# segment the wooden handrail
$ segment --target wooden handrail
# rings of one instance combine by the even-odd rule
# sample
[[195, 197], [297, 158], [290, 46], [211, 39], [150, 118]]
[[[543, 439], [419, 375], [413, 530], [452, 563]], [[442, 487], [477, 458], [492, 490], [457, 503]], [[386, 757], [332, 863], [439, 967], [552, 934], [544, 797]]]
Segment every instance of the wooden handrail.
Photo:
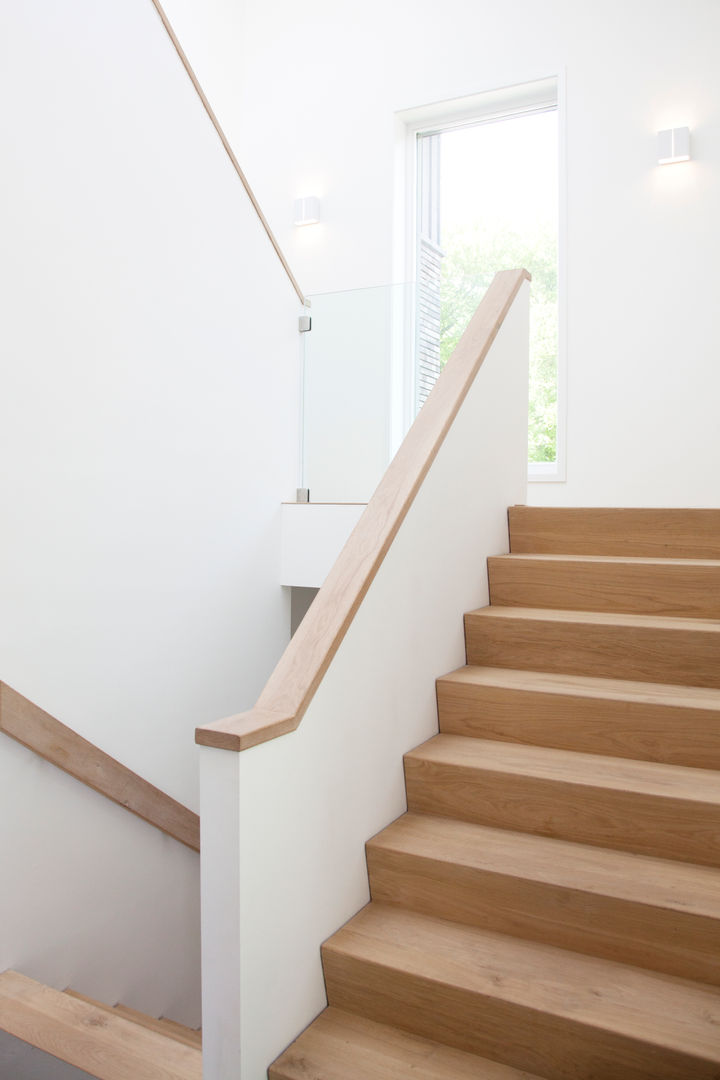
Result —
[[199, 816], [130, 770], [4, 683], [0, 682], [0, 731], [16, 740], [54, 765], [197, 852], [200, 847]]
[[296, 729], [406, 515], [521, 286], [531, 276], [524, 269], [497, 273], [470, 323], [309, 610], [251, 710], [196, 729], [196, 743], [237, 752]]
[[309, 306], [309, 302], [304, 296], [257, 200], [224, 132], [216, 116], [159, 0], [151, 0], [197, 94], [223, 146], [278, 257], [302, 305]]

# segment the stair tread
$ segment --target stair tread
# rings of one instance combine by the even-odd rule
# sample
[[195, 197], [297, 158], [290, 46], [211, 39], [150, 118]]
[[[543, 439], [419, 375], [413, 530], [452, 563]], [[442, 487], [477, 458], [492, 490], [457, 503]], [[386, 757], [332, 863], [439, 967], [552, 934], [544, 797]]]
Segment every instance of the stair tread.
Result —
[[428, 984], [445, 985], [573, 1022], [720, 1064], [720, 991], [684, 980], [528, 941], [371, 902], [323, 946], [326, 953], [350, 955], [362, 963], [399, 970]]
[[720, 807], [720, 771], [613, 757], [567, 750], [480, 739], [459, 735], [439, 734], [406, 755], [408, 759], [418, 762], [426, 761], [446, 765], [531, 776], [582, 786], [602, 787], [620, 791], [631, 791], [640, 794], [713, 804]]
[[647, 566], [661, 566], [666, 565], [683, 567], [704, 566], [720, 568], [720, 559], [712, 558], [678, 558], [653, 556], [609, 555], [546, 553], [537, 553], [526, 552], [495, 555], [490, 557], [493, 561], [506, 562], [532, 561], [537, 562], [561, 562], [599, 564], [620, 564], [632, 566], [640, 565]]
[[55, 990], [19, 973], [9, 970], [0, 974], [0, 1028], [14, 1036], [103, 1080], [202, 1080], [202, 1055], [199, 1049], [119, 1015], [114, 1009], [78, 995]]
[[604, 698], [608, 700], [626, 700], [661, 706], [667, 705], [703, 709], [720, 709], [720, 690], [712, 688], [605, 678], [600, 676], [588, 676], [476, 665], [467, 665], [441, 677], [439, 681], [498, 687], [530, 691]]
[[330, 1007], [312, 1023], [269, 1069], [270, 1080], [394, 1080], [410, 1074], [417, 1080], [542, 1080], [532, 1074], [473, 1055], [365, 1018]]
[[149, 1016], [121, 1003], [112, 1008], [115, 1013], [133, 1022], [137, 1023], [190, 1046], [201, 1048], [202, 1044], [201, 1032], [163, 1017], [159, 1018]]
[[409, 812], [399, 818], [370, 841], [367, 847], [404, 853], [465, 868], [478, 869], [649, 905], [668, 908], [683, 913], [720, 918], [720, 870], [710, 867], [676, 863], [653, 857], [586, 845], [580, 843], [513, 831], [447, 818]]
[[112, 1006], [92, 998], [69, 987], [62, 992], [72, 997], [111, 1014], [123, 1016], [124, 1018], [184, 1043], [200, 1048], [202, 1044], [202, 1035], [200, 1029], [194, 1029], [163, 1017], [157, 1018], [120, 1003]]
[[716, 619], [638, 614], [634, 613], [585, 611], [581, 610], [522, 607], [505, 607], [497, 605], [490, 605], [466, 613], [472, 617], [509, 619], [527, 621], [549, 621], [601, 626], [608, 625], [684, 631], [705, 632], [712, 634], [720, 634], [720, 620]]

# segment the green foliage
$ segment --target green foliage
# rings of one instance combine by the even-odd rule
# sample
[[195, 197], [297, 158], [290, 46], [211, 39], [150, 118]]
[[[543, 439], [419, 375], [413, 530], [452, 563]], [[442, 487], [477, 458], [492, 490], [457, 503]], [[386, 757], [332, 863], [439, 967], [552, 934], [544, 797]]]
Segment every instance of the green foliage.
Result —
[[531, 235], [502, 230], [492, 231], [476, 228], [451, 235], [444, 241], [441, 293], [441, 364], [445, 364], [496, 272], [500, 270], [524, 267], [532, 274], [530, 321], [529, 461], [534, 462], [553, 462], [556, 458], [557, 405], [557, 244], [553, 232], [548, 225]]

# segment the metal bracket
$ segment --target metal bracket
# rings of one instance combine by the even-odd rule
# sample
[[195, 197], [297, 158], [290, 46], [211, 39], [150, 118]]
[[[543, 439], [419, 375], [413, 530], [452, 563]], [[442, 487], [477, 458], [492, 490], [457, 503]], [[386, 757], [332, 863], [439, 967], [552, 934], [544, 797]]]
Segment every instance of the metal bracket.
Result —
[[302, 333], [309, 332], [312, 327], [312, 319], [310, 315], [301, 315], [298, 320], [299, 324], [299, 332]]

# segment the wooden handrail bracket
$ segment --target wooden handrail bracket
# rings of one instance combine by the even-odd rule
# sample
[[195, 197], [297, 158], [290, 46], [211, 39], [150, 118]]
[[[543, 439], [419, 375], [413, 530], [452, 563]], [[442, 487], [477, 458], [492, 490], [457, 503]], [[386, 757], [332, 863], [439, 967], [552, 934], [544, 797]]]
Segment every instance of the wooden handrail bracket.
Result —
[[136, 774], [4, 683], [0, 682], [0, 730], [70, 775], [194, 850], [199, 852], [200, 842], [199, 816]]
[[511, 270], [497, 273], [445, 368], [305, 617], [289, 644], [252, 710], [197, 728], [196, 743], [227, 750], [240, 751], [295, 730], [314, 695], [406, 515], [507, 314], [524, 281], [531, 280], [527, 270]]

